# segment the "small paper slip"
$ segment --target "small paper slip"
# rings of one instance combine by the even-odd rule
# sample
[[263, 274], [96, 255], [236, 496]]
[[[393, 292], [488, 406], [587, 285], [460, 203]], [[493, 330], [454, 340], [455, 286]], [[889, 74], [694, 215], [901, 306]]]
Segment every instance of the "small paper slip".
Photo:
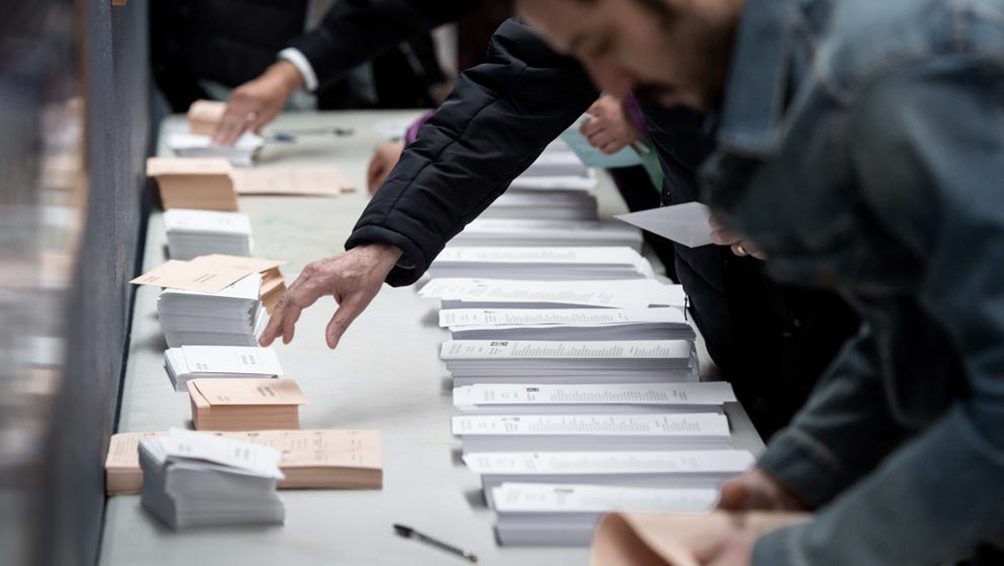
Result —
[[206, 262], [200, 263], [193, 263], [188, 261], [170, 260], [164, 264], [130, 281], [131, 284], [146, 285], [205, 293], [216, 293], [254, 272], [253, 270], [217, 266]]
[[211, 157], [202, 158], [194, 157], [152, 157], [147, 159], [147, 175], [156, 180], [164, 209], [191, 209], [225, 211], [234, 211], [238, 209], [237, 196], [230, 177], [231, 165], [226, 159]]
[[578, 129], [591, 118], [585, 114], [559, 136], [586, 166], [601, 168], [617, 168], [641, 165], [642, 161], [639, 155], [632, 147], [628, 146], [613, 154], [609, 155], [605, 154], [597, 148], [593, 147]]
[[150, 177], [155, 177], [175, 175], [183, 176], [222, 175], [229, 176], [232, 171], [232, 167], [226, 159], [220, 158], [198, 158], [194, 157], [186, 158], [156, 157], [148, 157], [146, 163], [146, 174]]
[[202, 460], [245, 471], [259, 476], [280, 479], [284, 477], [278, 465], [281, 458], [281, 452], [273, 448], [213, 435], [179, 429], [171, 429], [166, 437], [157, 437], [166, 460], [183, 459]]
[[707, 206], [697, 202], [687, 203], [620, 215], [615, 215], [618, 219], [688, 247], [699, 247], [711, 244], [710, 210]]
[[244, 347], [208, 346], [183, 346], [180, 348], [188, 367], [189, 371], [199, 373], [280, 375], [282, 371], [278, 361], [273, 350], [266, 348]]
[[210, 136], [179, 132], [173, 132], [166, 135], [166, 145], [180, 157], [221, 157], [226, 159], [234, 166], [251, 166], [258, 153], [264, 144], [264, 140], [261, 136], [248, 132], [242, 134], [232, 146], [218, 146], [212, 144]]
[[687, 320], [681, 310], [669, 308], [654, 308], [652, 309], [448, 309], [439, 311], [439, 323], [440, 327], [489, 326], [536, 326], [557, 325], [580, 326], [614, 326], [635, 323], [682, 323]]
[[266, 167], [242, 169], [235, 169], [231, 174], [237, 193], [243, 195], [299, 195], [335, 197], [345, 192], [355, 191], [353, 183], [344, 175], [340, 168], [332, 166], [299, 166], [297, 167]]

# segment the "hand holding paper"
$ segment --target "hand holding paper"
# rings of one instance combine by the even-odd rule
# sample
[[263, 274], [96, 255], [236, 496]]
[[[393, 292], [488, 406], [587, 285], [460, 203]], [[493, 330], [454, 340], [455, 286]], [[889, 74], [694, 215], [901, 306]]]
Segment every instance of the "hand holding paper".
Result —
[[654, 514], [607, 514], [594, 533], [590, 563], [595, 566], [745, 566], [749, 564], [753, 546], [758, 537], [777, 529], [806, 522], [811, 519], [811, 515], [804, 513], [730, 513], [718, 511], [701, 516]]

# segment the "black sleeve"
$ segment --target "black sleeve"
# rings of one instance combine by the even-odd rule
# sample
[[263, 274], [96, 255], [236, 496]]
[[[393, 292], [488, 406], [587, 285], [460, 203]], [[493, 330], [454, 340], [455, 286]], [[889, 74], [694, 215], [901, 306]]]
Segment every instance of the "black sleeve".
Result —
[[291, 42], [290, 46], [300, 50], [311, 64], [321, 86], [363, 62], [413, 36], [462, 17], [472, 12], [483, 3], [478, 0], [339, 0], [331, 9], [316, 29]]
[[558, 55], [524, 26], [512, 19], [502, 24], [493, 37], [485, 63], [463, 72], [451, 96], [419, 131], [418, 139], [406, 148], [400, 160], [363, 213], [345, 247], [376, 242], [393, 244], [405, 251], [402, 262], [388, 275], [387, 282], [394, 286], [410, 284], [420, 277], [448, 240], [485, 209], [537, 156], [599, 96], [581, 66], [571, 58]]

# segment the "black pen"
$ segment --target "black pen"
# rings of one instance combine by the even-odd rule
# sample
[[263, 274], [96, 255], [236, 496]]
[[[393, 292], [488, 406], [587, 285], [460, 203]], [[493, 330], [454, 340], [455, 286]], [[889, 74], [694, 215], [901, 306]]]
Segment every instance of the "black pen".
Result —
[[399, 524], [394, 524], [393, 526], [396, 533], [400, 536], [424, 542], [445, 551], [449, 552], [465, 559], [472, 563], [478, 563], [476, 555], [428, 536], [417, 531], [410, 527]]

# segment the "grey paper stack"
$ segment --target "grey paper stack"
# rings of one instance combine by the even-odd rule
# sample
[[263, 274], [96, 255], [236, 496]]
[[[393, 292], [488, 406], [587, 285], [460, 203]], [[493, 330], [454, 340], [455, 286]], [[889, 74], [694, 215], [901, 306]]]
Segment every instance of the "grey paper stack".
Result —
[[143, 439], [138, 446], [143, 477], [141, 506], [173, 530], [195, 527], [249, 524], [282, 524], [285, 516], [284, 506], [276, 493], [277, 481], [284, 477], [278, 466], [281, 453], [272, 448], [208, 434], [173, 429], [168, 435]]
[[216, 293], [206, 293], [175, 289], [166, 289], [159, 295], [157, 307], [160, 323], [169, 347], [173, 348], [188, 345], [255, 346], [268, 318], [259, 298], [261, 289], [261, 274], [253, 273]]
[[169, 252], [171, 259], [190, 260], [201, 255], [221, 254], [235, 256], [250, 256], [252, 252], [252, 232], [250, 219], [247, 215], [234, 212], [220, 212], [207, 210], [169, 209], [163, 215], [167, 235]]

